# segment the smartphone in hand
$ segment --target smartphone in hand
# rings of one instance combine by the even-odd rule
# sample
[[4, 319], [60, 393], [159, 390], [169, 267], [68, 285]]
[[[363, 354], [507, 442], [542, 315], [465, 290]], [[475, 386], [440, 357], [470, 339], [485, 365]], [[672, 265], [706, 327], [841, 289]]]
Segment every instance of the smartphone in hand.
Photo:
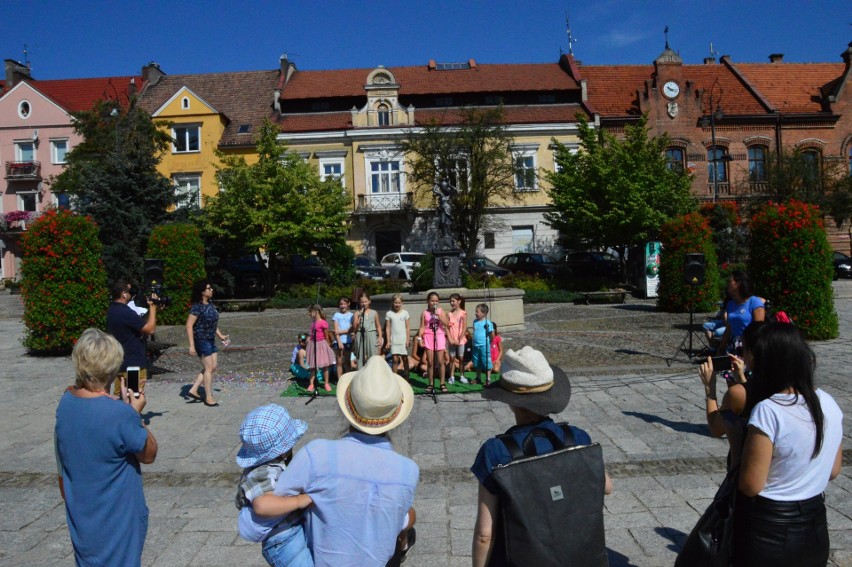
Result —
[[139, 383], [140, 367], [128, 367], [126, 373], [126, 387], [134, 392], [138, 398], [139, 390]]
[[727, 354], [722, 356], [716, 356], [712, 357], [713, 371], [715, 372], [719, 372], [731, 369], [731, 359]]

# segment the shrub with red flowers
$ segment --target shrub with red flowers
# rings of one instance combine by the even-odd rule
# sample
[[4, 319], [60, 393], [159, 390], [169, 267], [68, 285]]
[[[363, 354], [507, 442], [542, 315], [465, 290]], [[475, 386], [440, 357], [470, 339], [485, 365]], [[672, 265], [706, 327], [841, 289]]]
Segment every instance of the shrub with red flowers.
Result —
[[819, 207], [803, 202], [793, 200], [782, 204], [770, 203], [752, 216], [750, 225], [751, 237], [751, 256], [749, 271], [755, 293], [769, 300], [772, 310], [784, 310], [802, 330], [809, 339], [818, 340], [832, 339], [838, 337], [838, 317], [834, 307], [832, 284], [833, 269], [832, 252], [824, 228]]
[[21, 270], [21, 291], [24, 302], [24, 323], [26, 328], [23, 343], [29, 350], [46, 353], [66, 353], [71, 349], [82, 332], [89, 327], [104, 328], [106, 311], [109, 301], [105, 270], [102, 259], [102, 245], [98, 237], [99, 230], [90, 218], [77, 215], [69, 211], [53, 209], [42, 214], [22, 236], [23, 260]]
[[184, 324], [188, 315], [192, 288], [195, 282], [207, 276], [204, 267], [204, 246], [196, 226], [184, 224], [169, 224], [155, 227], [149, 237], [146, 257], [164, 260], [164, 272], [163, 276], [168, 295], [172, 300], [172, 305], [158, 312], [158, 322], [164, 324]]
[[[713, 246], [712, 233], [708, 221], [698, 213], [691, 213], [674, 219], [661, 227], [660, 238], [662, 249], [659, 273], [660, 281], [658, 288], [658, 308], [663, 311], [672, 312], [688, 312], [691, 307], [694, 312], [705, 312], [714, 310], [719, 302], [718, 292], [719, 286], [716, 254]], [[690, 285], [684, 282], [684, 256], [689, 253], [702, 253], [705, 258], [705, 273], [704, 282], [700, 285]]]

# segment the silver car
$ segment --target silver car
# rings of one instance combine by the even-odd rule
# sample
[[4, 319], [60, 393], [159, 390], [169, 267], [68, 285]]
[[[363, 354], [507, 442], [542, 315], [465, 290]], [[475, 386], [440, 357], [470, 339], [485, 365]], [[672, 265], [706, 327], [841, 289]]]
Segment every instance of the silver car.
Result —
[[409, 280], [414, 270], [420, 266], [425, 256], [423, 253], [409, 252], [398, 252], [385, 255], [381, 260], [381, 265], [387, 269], [391, 278]]

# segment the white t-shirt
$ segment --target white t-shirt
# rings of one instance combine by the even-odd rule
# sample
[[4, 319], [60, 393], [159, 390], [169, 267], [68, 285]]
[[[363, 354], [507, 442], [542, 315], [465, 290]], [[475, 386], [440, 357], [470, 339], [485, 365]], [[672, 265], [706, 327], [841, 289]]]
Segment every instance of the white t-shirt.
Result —
[[843, 434], [842, 420], [843, 414], [834, 399], [828, 394], [818, 389], [817, 393], [824, 417], [824, 433], [821, 452], [811, 460], [815, 439], [815, 427], [803, 396], [798, 396], [796, 403], [792, 403], [797, 397], [793, 394], [776, 394], [758, 403], [750, 415], [749, 423], [764, 432], [773, 444], [773, 453], [766, 484], [759, 495], [777, 501], [796, 501], [808, 499], [822, 493], [826, 488]]

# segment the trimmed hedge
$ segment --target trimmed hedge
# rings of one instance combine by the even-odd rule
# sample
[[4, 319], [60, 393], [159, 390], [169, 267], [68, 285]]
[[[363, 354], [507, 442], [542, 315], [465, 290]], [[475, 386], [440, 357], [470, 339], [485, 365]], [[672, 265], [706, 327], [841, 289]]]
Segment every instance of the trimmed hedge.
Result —
[[105, 315], [109, 300], [106, 272], [102, 258], [103, 247], [98, 237], [99, 230], [91, 218], [77, 215], [69, 211], [52, 209], [43, 214], [29, 226], [22, 238], [23, 255], [21, 289], [24, 301], [24, 320], [25, 327], [24, 346], [33, 351], [51, 354], [64, 354], [71, 350], [83, 331], [90, 327], [105, 328]]
[[148, 241], [147, 258], [158, 258], [164, 260], [164, 272], [163, 276], [167, 295], [172, 299], [172, 304], [167, 308], [158, 310], [158, 322], [167, 325], [184, 324], [189, 311], [192, 287], [195, 282], [206, 277], [204, 255], [204, 247], [197, 227], [186, 224], [171, 224], [158, 226], [153, 229]]
[[[713, 235], [707, 220], [696, 212], [675, 218], [661, 227], [662, 252], [661, 256], [657, 305], [660, 310], [668, 312], [688, 312], [691, 306], [694, 312], [706, 312], [715, 310], [718, 302], [719, 278], [716, 254], [713, 243]], [[705, 258], [705, 278], [702, 285], [694, 286], [686, 284], [684, 280], [684, 256], [688, 253], [703, 253]]]
[[798, 201], [790, 201], [785, 204], [770, 203], [761, 210], [754, 214], [751, 220], [751, 258], [749, 271], [755, 292], [769, 300], [774, 311], [784, 310], [809, 339], [820, 340], [837, 338], [838, 334], [838, 317], [834, 307], [832, 283], [833, 271], [833, 255], [824, 228], [819, 207]]

